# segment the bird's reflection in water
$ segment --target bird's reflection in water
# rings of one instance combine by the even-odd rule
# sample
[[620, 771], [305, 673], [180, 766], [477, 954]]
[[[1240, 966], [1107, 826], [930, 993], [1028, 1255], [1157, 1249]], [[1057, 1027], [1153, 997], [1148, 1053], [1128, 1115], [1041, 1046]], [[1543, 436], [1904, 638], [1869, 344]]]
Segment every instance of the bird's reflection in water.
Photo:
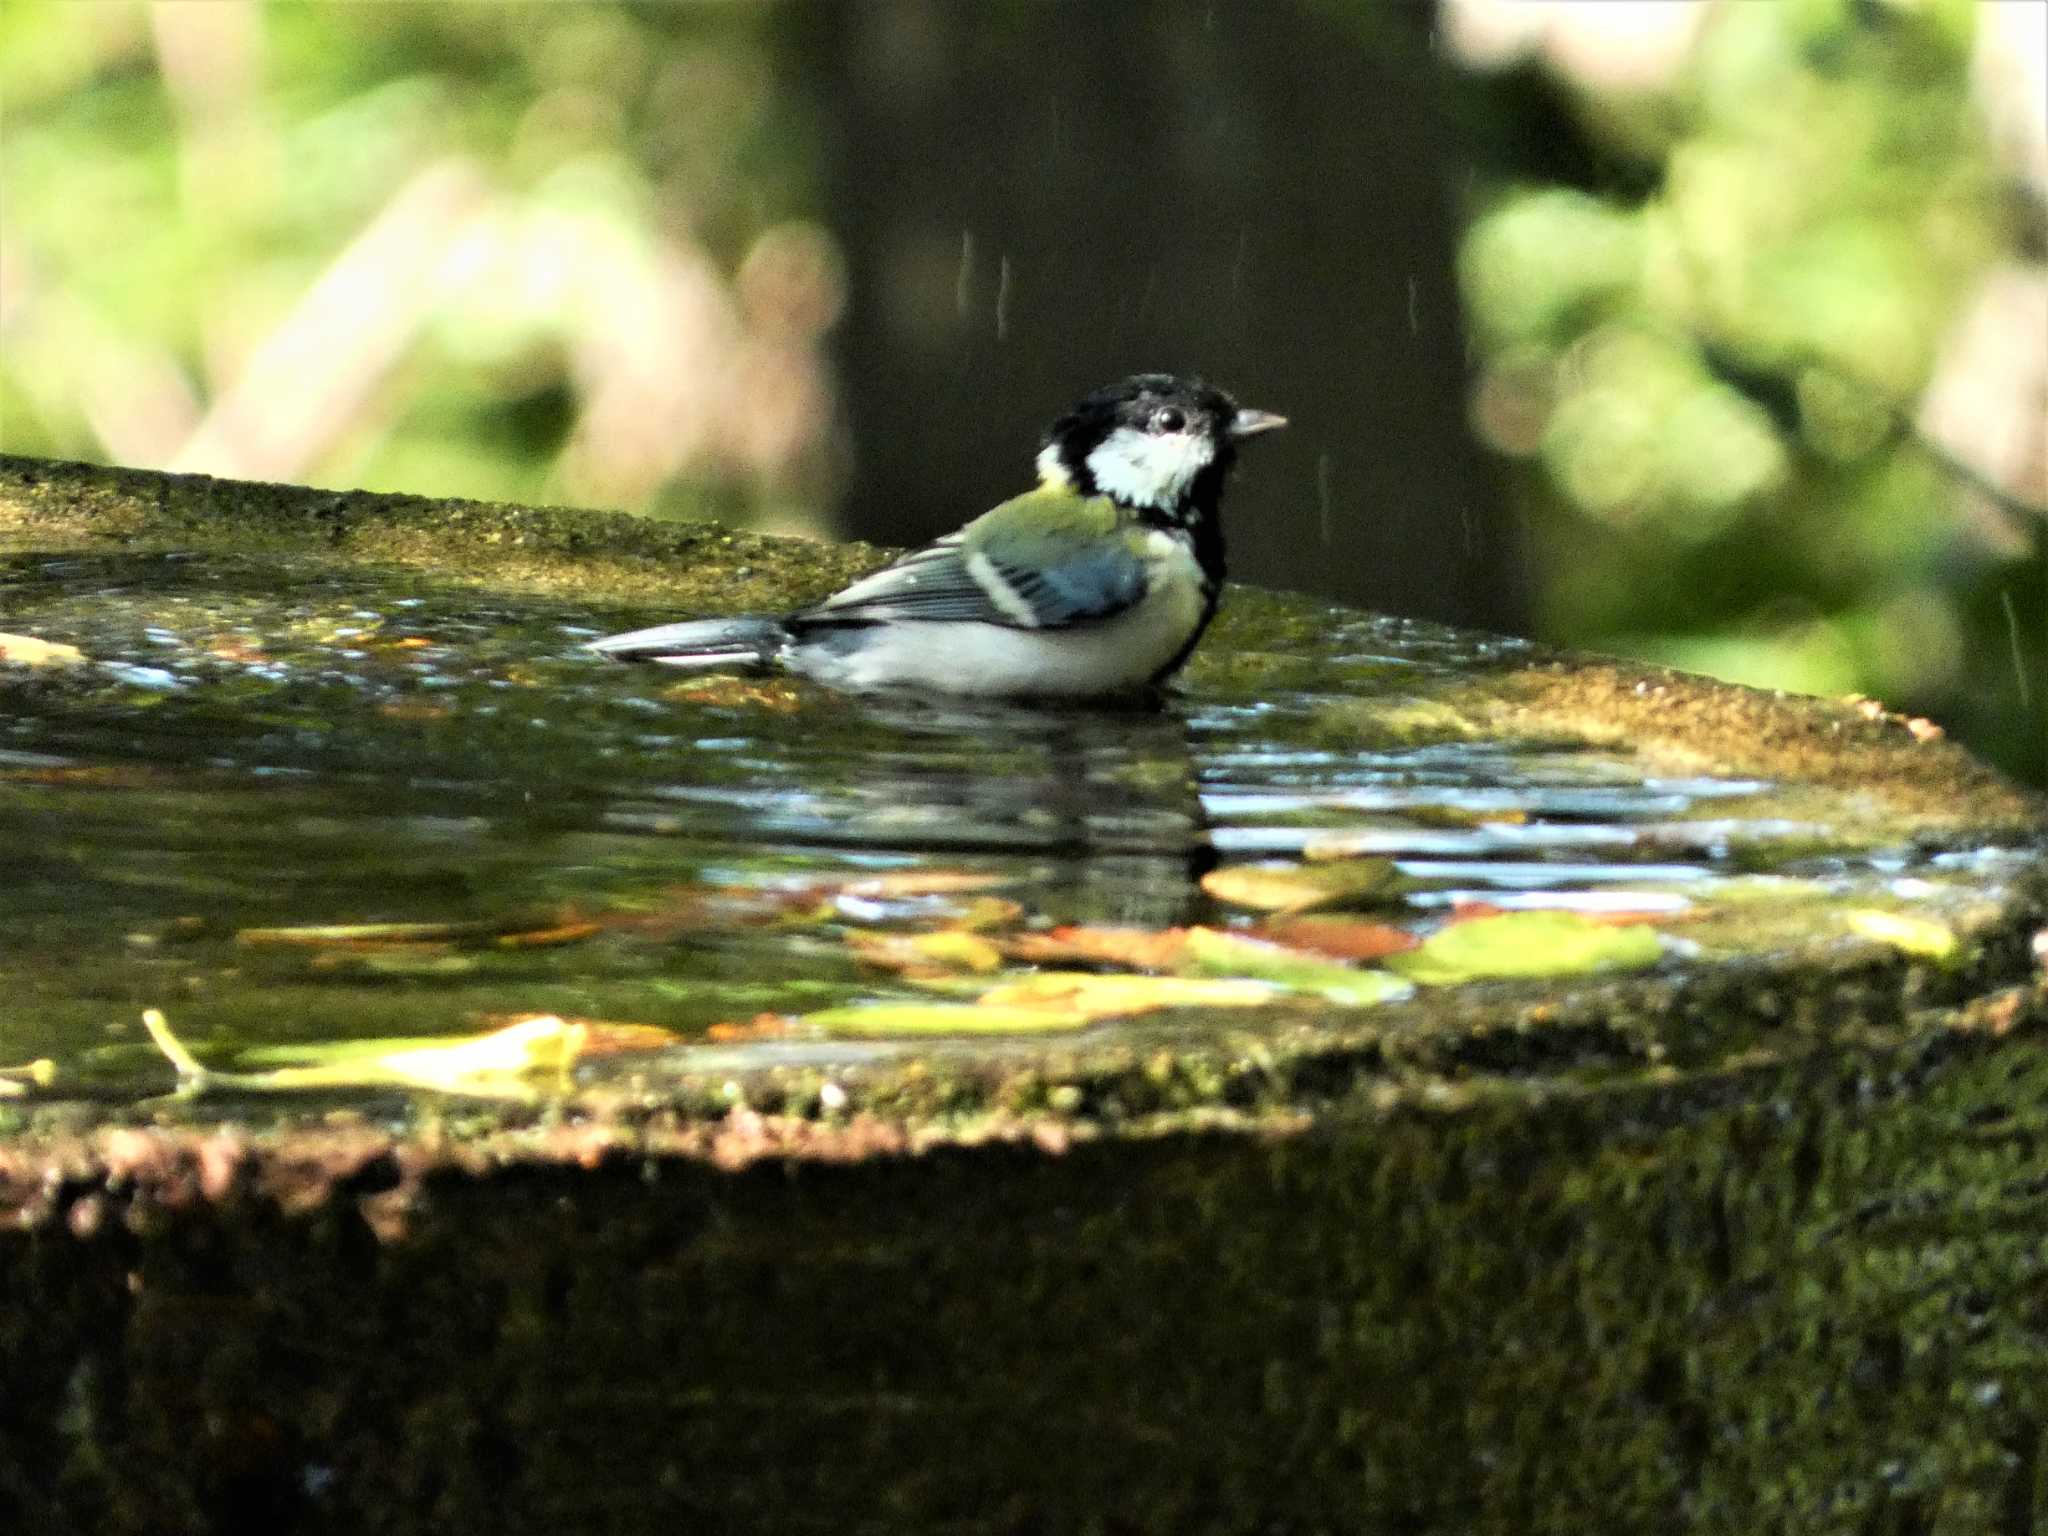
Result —
[[906, 697], [872, 700], [872, 723], [900, 737], [900, 749], [867, 753], [860, 765], [856, 797], [866, 808], [847, 829], [894, 848], [1032, 854], [1047, 862], [1046, 894], [1051, 909], [1093, 913], [1098, 919], [1157, 927], [1185, 920], [1201, 874], [1213, 861], [1186, 720], [1174, 702], [1116, 707], [1058, 707]]

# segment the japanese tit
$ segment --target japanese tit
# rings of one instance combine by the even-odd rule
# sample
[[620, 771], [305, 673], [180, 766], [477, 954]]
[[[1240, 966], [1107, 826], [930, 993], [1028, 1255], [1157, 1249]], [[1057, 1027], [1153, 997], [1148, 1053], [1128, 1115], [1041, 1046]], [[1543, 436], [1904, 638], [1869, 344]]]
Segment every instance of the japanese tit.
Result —
[[832, 685], [855, 690], [909, 688], [980, 697], [1093, 698], [1129, 694], [1163, 682], [1184, 663], [1216, 610], [1226, 569], [1218, 506], [1240, 441], [1286, 425], [1283, 416], [1237, 406], [1228, 395], [1197, 380], [1156, 373], [1137, 375], [1088, 395], [1049, 427], [1037, 459], [1039, 486], [791, 616], [684, 621], [599, 639], [591, 647], [609, 656], [695, 670], [784, 667]]

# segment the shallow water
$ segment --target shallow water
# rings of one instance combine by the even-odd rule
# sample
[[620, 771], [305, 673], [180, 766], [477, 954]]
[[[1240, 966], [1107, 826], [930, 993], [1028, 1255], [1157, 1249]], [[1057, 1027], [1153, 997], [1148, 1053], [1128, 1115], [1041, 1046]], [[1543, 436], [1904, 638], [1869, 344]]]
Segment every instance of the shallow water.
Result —
[[[0, 1065], [49, 1056], [75, 1088], [160, 1091], [165, 1071], [136, 1028], [143, 1008], [163, 1008], [190, 1040], [244, 1045], [465, 1032], [533, 1012], [647, 1023], [685, 1032], [913, 991], [855, 963], [846, 933], [970, 924], [965, 899], [846, 890], [862, 876], [927, 870], [997, 873], [1020, 928], [1079, 922], [1145, 927], [1228, 920], [1196, 883], [1215, 862], [1296, 855], [1314, 838], [1347, 833], [1357, 852], [1395, 859], [1413, 887], [1378, 915], [1425, 929], [1458, 902], [1671, 912], [1806, 881], [1836, 897], [1942, 907], [1959, 875], [1975, 890], [1999, 856], [1837, 849], [1809, 796], [1788, 816], [1767, 783], [1736, 777], [1659, 778], [1621, 754], [1569, 742], [1470, 738], [1412, 709], [1433, 683], [1515, 665], [1530, 653], [1518, 643], [1252, 594], [1163, 711], [1060, 711], [850, 698], [791, 680], [693, 680], [589, 657], [580, 641], [650, 616], [510, 599], [286, 558], [0, 557], [0, 627], [78, 645], [90, 666], [0, 676]], [[480, 941], [398, 948], [251, 944], [247, 930], [373, 922], [477, 923]], [[778, 1041], [784, 1055], [859, 1051], [857, 1042]]]

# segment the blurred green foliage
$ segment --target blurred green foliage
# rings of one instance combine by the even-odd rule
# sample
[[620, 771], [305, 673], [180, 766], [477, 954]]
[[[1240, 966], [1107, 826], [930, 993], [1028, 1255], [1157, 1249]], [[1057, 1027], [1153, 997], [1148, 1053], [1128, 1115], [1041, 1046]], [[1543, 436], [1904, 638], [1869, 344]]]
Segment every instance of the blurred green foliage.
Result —
[[[2048, 777], [2048, 612], [2040, 515], [1984, 495], [1914, 428], [1944, 341], [1980, 277], [2022, 242], [1969, 94], [1975, 9], [1968, 1], [1793, 0], [1707, 7], [1674, 76], [1651, 85], [1565, 86], [1566, 113], [1591, 147], [1586, 185], [1503, 176], [1483, 197], [1462, 249], [1463, 279], [1480, 366], [1474, 422], [1490, 444], [1530, 466], [1516, 484], [1533, 529], [1540, 621], [1549, 636], [1764, 685], [1831, 694], [1861, 692], [1944, 719], [2014, 771]], [[2008, 345], [2040, 352], [2048, 338], [2020, 333]]]
[[[250, 0], [191, 0], [153, 7], [124, 0], [11, 0], [0, 12], [6, 93], [0, 160], [9, 215], [0, 245], [0, 441], [10, 451], [196, 468], [423, 493], [717, 509], [815, 491], [827, 397], [813, 389], [805, 444], [740, 442], [707, 390], [813, 360], [815, 337], [782, 330], [793, 251], [829, 289], [832, 253], [798, 221], [810, 203], [810, 124], [773, 82], [763, 7], [625, 4], [257, 4]], [[251, 453], [231, 442], [237, 384], [293, 425]], [[750, 293], [742, 276], [767, 239], [771, 272]]]
[[[828, 91], [792, 71], [777, 5], [332, 3], [266, 5], [254, 0], [11, 0], [0, 12], [0, 449], [313, 483], [718, 515], [816, 528], [829, 516], [842, 466], [826, 343], [843, 299], [837, 239], [815, 223]], [[1778, 687], [1868, 695], [1939, 718], [2006, 767], [2048, 781], [2048, 568], [2042, 517], [1985, 493], [1927, 441], [1924, 398], [1982, 278], [2014, 260], [2024, 236], [1972, 102], [1973, 0], [1827, 0], [1525, 8], [1512, 0], [1439, 0], [1439, 22], [1471, 14], [1538, 29], [1635, 12], [1698, 15], [1676, 67], [1648, 80], [1589, 72], [1585, 48], [1503, 76], [1415, 74], [1415, 90], [1452, 94], [1502, 152], [1471, 198], [1461, 266], [1475, 363], [1474, 426], [1517, 465], [1512, 492], [1528, 520], [1536, 611], [1546, 635]], [[1024, 10], [996, 7], [956, 34], [911, 4], [871, 13], [897, 63], [949, 46], [997, 47]], [[1406, 23], [1365, 0], [1362, 47]], [[1360, 186], [1401, 168], [1358, 164], [1344, 170]], [[1981, 403], [1982, 411], [2039, 409], [2022, 398]], [[2044, 345], [2015, 326], [2009, 347]]]

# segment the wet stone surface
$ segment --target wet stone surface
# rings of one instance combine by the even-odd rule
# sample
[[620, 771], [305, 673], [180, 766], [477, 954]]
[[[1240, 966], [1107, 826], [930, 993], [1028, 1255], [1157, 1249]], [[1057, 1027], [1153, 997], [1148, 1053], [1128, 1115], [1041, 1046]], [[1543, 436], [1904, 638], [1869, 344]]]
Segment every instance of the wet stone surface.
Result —
[[[646, 608], [498, 594], [303, 555], [84, 552], [0, 554], [0, 627], [77, 646], [80, 665], [0, 669], [0, 1066], [47, 1058], [55, 1077], [25, 1098], [127, 1104], [172, 1086], [138, 1019], [159, 1008], [210, 1065], [261, 1068], [266, 1050], [370, 1038], [458, 1037], [535, 1015], [660, 1026], [678, 1043], [582, 1061], [577, 1085], [652, 1095], [795, 1075], [804, 1094], [885, 1096], [902, 1066], [974, 1058], [964, 1099], [1002, 1101], [1004, 1073], [1071, 1078], [1163, 1048], [1239, 1063], [1250, 1050], [1311, 1057], [1325, 1045], [1384, 1069], [1390, 1040], [1473, 1035], [1581, 999], [1616, 1064], [1696, 1065], [1756, 1046], [1753, 1031], [1660, 1036], [1655, 1015], [1683, 979], [1793, 957], [1816, 973], [1919, 966], [1939, 1002], [1989, 947], [2010, 974], [2028, 923], [2035, 812], [1948, 747], [1848, 707], [1775, 702], [1665, 675], [1592, 668], [1610, 715], [1570, 694], [1571, 668], [1525, 644], [1243, 592], [1164, 709], [1077, 711], [850, 697], [782, 678], [691, 679], [587, 656], [580, 641], [649, 618]], [[1032, 958], [1031, 939], [1070, 925], [1274, 934], [1273, 914], [1217, 898], [1216, 870], [1297, 872], [1391, 860], [1390, 878], [1334, 916], [1422, 941], [1473, 913], [1572, 912], [1655, 936], [1629, 952], [1630, 991], [1613, 992], [1603, 950], [1577, 974], [1410, 984], [1370, 960], [1351, 963], [1387, 981], [1369, 998], [1291, 986], [1257, 1009], [1196, 1006], [1090, 1018], [1048, 1040], [967, 1009], [993, 989], [1077, 966]], [[1721, 764], [1700, 701], [1791, 718], [1849, 764], [1808, 772], [1799, 748], [1737, 717]], [[304, 935], [313, 926], [442, 924], [425, 934]], [[904, 959], [876, 952], [936, 935], [974, 940]], [[917, 1014], [907, 1039], [898, 1012], [938, 1001], [971, 1028]]]
[[[1856, 702], [1784, 698], [1241, 590], [1163, 711], [1044, 712], [849, 698], [782, 679], [688, 680], [586, 657], [581, 639], [670, 615], [800, 603], [868, 557], [712, 529], [0, 460], [0, 1457], [0, 1525], [39, 1532], [648, 1530], [1644, 1532], [1976, 1533], [2040, 1528], [2048, 1426], [2040, 1300], [2048, 1147], [2042, 810], [1919, 725]], [[190, 1095], [140, 1020], [170, 1020]]]

